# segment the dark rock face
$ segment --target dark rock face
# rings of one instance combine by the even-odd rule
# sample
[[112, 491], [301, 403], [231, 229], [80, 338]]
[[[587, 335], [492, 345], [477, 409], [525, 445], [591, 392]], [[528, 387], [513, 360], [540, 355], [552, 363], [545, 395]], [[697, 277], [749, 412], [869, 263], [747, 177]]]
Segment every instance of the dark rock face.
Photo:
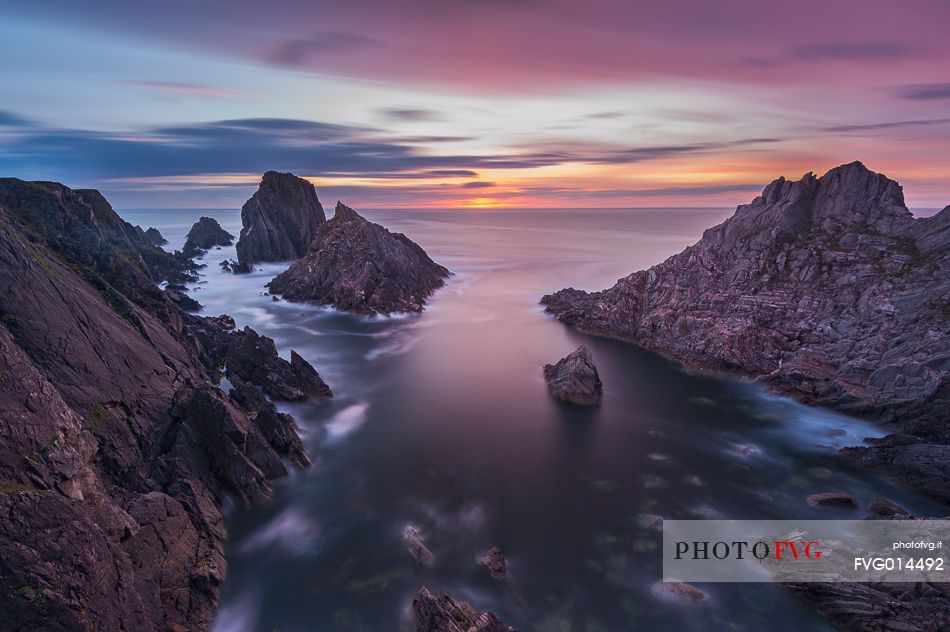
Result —
[[595, 406], [601, 403], [603, 391], [603, 386], [589, 350], [584, 346], [580, 346], [576, 350], [553, 365], [546, 365], [543, 369], [545, 380], [552, 395], [563, 401], [580, 406]]
[[516, 630], [500, 621], [497, 616], [492, 613], [479, 613], [475, 611], [466, 603], [457, 604], [445, 592], [438, 596], [433, 595], [428, 589], [422, 588], [412, 604], [415, 621], [416, 632], [516, 632]]
[[193, 258], [203, 255], [208, 250], [217, 246], [230, 246], [233, 242], [234, 236], [224, 230], [215, 219], [207, 217], [201, 217], [191, 228], [187, 236], [182, 252], [183, 256]]
[[318, 228], [308, 254], [270, 282], [270, 291], [290, 301], [315, 303], [333, 306], [343, 310], [367, 314], [422, 311], [429, 296], [443, 284], [450, 272], [430, 259], [423, 249], [402, 234], [390, 232], [380, 225], [370, 222], [342, 203], [338, 203], [333, 218]]
[[225, 356], [227, 376], [231, 379], [237, 378], [243, 381], [262, 386], [264, 392], [274, 398], [287, 401], [299, 401], [314, 397], [331, 397], [332, 392], [313, 367], [294, 351], [291, 351], [291, 359], [289, 363], [278, 356], [275, 343], [271, 338], [258, 335], [252, 328], [246, 327], [241, 331], [229, 336]]
[[[649, 270], [633, 273], [605, 291], [590, 293], [566, 288], [541, 300], [556, 318], [590, 332], [626, 340], [675, 358], [691, 366], [739, 372], [804, 401], [899, 425], [904, 431], [930, 443], [943, 444], [950, 440], [950, 217], [950, 206], [932, 218], [914, 219], [905, 206], [900, 185], [856, 162], [833, 169], [820, 178], [810, 174], [799, 181], [774, 180], [753, 203], [739, 207], [732, 218], [706, 231], [701, 241]], [[911, 448], [894, 446], [887, 457], [860, 456], [868, 464], [888, 462], [888, 468], [905, 477], [911, 458], [895, 456]], [[943, 447], [913, 449], [946, 459]]]
[[257, 191], [242, 207], [242, 228], [237, 245], [238, 271], [248, 271], [258, 262], [294, 260], [304, 256], [318, 229], [327, 220], [324, 211], [317, 197], [315, 187], [308, 181], [292, 174], [269, 171], [264, 175]]
[[162, 247], [168, 244], [168, 240], [161, 234], [159, 230], [153, 227], [149, 227], [144, 233], [147, 243], [155, 247]]
[[[256, 414], [215, 387], [229, 342], [228, 325], [181, 313], [154, 284], [132, 231], [96, 192], [74, 191], [56, 183], [0, 182], [0, 410], [0, 569], [0, 629], [89, 630], [204, 630], [210, 627], [226, 567], [223, 551], [225, 529], [219, 506], [227, 495], [248, 502], [269, 496], [271, 479], [287, 472], [282, 457], [306, 464], [292, 418], [275, 412]], [[274, 405], [265, 399], [255, 407], [265, 410]]]

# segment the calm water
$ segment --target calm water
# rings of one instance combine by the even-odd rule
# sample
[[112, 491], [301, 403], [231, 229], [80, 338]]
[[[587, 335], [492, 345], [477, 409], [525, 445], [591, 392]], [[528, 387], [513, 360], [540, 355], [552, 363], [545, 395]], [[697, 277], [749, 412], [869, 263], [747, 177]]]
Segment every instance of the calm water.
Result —
[[[330, 402], [283, 407], [300, 421], [314, 466], [279, 483], [273, 503], [230, 510], [229, 575], [215, 632], [326, 630], [390, 631], [411, 627], [410, 601], [421, 585], [496, 612], [521, 631], [582, 632], [633, 630], [825, 630], [825, 624], [781, 587], [761, 584], [703, 586], [712, 597], [706, 606], [681, 606], [656, 599], [650, 589], [660, 575], [659, 532], [641, 525], [642, 513], [678, 518], [780, 518], [863, 517], [863, 512], [811, 509], [804, 497], [820, 491], [847, 491], [865, 503], [884, 495], [923, 515], [932, 506], [863, 473], [842, 468], [831, 459], [834, 449], [883, 432], [866, 423], [771, 396], [756, 385], [737, 380], [687, 374], [663, 359], [627, 345], [577, 334], [542, 313], [536, 299], [565, 285], [596, 290], [682, 249], [730, 213], [725, 210], [544, 211], [394, 211], [366, 211], [367, 217], [410, 236], [456, 274], [423, 315], [374, 320], [273, 300], [263, 292], [266, 282], [286, 266], [273, 265], [246, 276], [224, 275], [217, 266], [234, 248], [210, 252], [204, 276], [193, 294], [209, 314], [225, 313], [275, 339], [283, 356], [293, 348], [314, 364], [338, 395]], [[591, 348], [606, 387], [600, 409], [584, 411], [562, 407], [547, 395], [540, 370], [583, 343]], [[130, 222], [156, 226], [179, 248], [191, 223], [201, 214], [213, 215], [234, 235], [241, 228], [238, 211], [126, 211]], [[418, 526], [436, 559], [430, 568], [419, 568], [408, 553], [401, 532], [408, 523]], [[510, 558], [511, 578], [493, 581], [476, 563], [476, 556], [497, 544]]]

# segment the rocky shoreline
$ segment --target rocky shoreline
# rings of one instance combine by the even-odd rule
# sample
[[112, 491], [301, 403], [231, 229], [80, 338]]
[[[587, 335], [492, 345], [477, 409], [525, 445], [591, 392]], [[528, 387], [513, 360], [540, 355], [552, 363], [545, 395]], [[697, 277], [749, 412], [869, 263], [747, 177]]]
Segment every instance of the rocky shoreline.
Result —
[[[309, 464], [292, 417], [278, 412], [267, 396], [288, 399], [329, 396], [329, 390], [312, 367], [296, 354], [290, 363], [278, 357], [273, 342], [248, 329], [236, 332], [231, 318], [203, 318], [183, 313], [155, 283], [182, 261], [155, 245], [158, 238], [123, 222], [97, 191], [73, 190], [58, 183], [0, 179], [0, 404], [5, 412], [0, 421], [0, 578], [0, 628], [64, 630], [201, 630], [211, 628], [226, 567], [223, 549], [226, 532], [220, 506], [228, 496], [246, 504], [270, 497], [273, 479], [287, 474], [285, 459], [302, 468]], [[218, 387], [225, 363], [233, 384], [230, 394]]]
[[691, 368], [739, 373], [804, 402], [883, 422], [904, 436], [902, 440], [844, 451], [842, 456], [869, 466], [901, 484], [913, 487], [946, 502], [950, 481], [950, 267], [950, 206], [929, 219], [915, 219], [905, 205], [900, 185], [857, 162], [835, 168], [820, 178], [810, 174], [795, 183], [779, 177], [750, 204], [739, 207], [733, 217], [706, 231], [699, 242], [651, 269], [633, 273], [602, 292], [565, 289], [540, 299], [547, 311], [562, 321], [587, 332], [630, 342], [673, 358]]

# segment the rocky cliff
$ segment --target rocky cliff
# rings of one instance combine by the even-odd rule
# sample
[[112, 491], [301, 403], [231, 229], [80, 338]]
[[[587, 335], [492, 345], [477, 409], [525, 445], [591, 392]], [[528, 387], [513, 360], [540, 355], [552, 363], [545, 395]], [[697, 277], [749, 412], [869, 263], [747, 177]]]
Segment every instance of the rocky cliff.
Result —
[[[0, 430], [0, 629], [89, 630], [202, 630], [210, 627], [226, 567], [223, 555], [224, 527], [219, 505], [228, 496], [246, 503], [268, 497], [272, 479], [287, 473], [284, 456], [301, 465], [307, 464], [292, 417], [278, 413], [258, 391], [235, 398], [216, 387], [229, 350], [251, 333], [228, 331], [227, 319], [205, 319], [181, 313], [156, 286], [130, 226], [125, 224], [97, 192], [72, 190], [60, 184], [4, 180], [0, 182]], [[260, 351], [255, 363], [282, 367], [284, 375], [297, 375], [310, 390], [314, 383], [312, 366], [292, 368], [267, 345], [254, 344]]]
[[315, 187], [308, 181], [292, 174], [268, 171], [264, 175], [257, 191], [243, 206], [241, 211], [242, 227], [237, 245], [238, 271], [248, 271], [258, 262], [283, 261], [297, 259], [304, 256], [318, 229], [326, 220], [324, 210], [317, 197]]
[[[699, 242], [662, 263], [619, 280], [611, 289], [593, 293], [567, 288], [540, 300], [558, 319], [592, 333], [618, 338], [661, 352], [694, 367], [733, 371], [752, 377], [803, 401], [886, 422], [913, 436], [909, 443], [927, 441], [929, 453], [941, 465], [930, 471], [940, 478], [933, 485], [948, 488], [950, 477], [950, 325], [950, 207], [931, 218], [915, 219], [907, 209], [899, 184], [857, 162], [834, 168], [820, 178], [810, 174], [797, 181], [775, 180], [751, 204], [740, 206], [729, 220], [706, 231]], [[887, 473], [913, 484], [904, 463]], [[884, 465], [891, 464], [907, 446], [890, 446]]]
[[401, 233], [392, 233], [380, 225], [370, 222], [342, 203], [338, 203], [333, 218], [318, 229], [307, 255], [271, 281], [270, 291], [292, 301], [330, 305], [343, 310], [366, 314], [422, 311], [429, 296], [444, 284], [444, 280], [450, 273], [446, 268], [433, 262], [422, 248]]

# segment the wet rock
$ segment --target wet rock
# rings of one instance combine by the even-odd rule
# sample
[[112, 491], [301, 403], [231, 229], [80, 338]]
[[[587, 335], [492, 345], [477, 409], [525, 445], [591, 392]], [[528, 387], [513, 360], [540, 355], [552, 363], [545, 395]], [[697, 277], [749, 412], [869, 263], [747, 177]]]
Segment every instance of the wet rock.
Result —
[[423, 540], [420, 530], [413, 525], [407, 525], [403, 531], [403, 537], [407, 545], [407, 550], [419, 564], [427, 566], [431, 564], [433, 560], [433, 554], [426, 546]]
[[224, 314], [214, 317], [207, 317], [207, 320], [210, 321], [222, 329], [227, 331], [234, 330], [236, 326], [234, 319], [229, 315]]
[[314, 368], [293, 350], [290, 363], [278, 356], [273, 339], [258, 334], [248, 326], [244, 329], [229, 335], [225, 359], [227, 375], [262, 387], [264, 392], [274, 398], [289, 401], [300, 401], [313, 397], [332, 397], [332, 392]]
[[207, 251], [216, 246], [230, 246], [234, 240], [234, 236], [224, 230], [215, 219], [208, 217], [202, 217], [193, 224], [187, 236], [182, 252], [185, 257], [194, 258], [202, 255]]
[[228, 272], [234, 272], [237, 263], [230, 259], [226, 259], [221, 261], [219, 265], [222, 270]]
[[875, 498], [870, 502], [869, 509], [871, 514], [880, 517], [911, 516], [908, 511], [896, 504], [886, 499], [880, 498]]
[[170, 290], [166, 289], [165, 294], [171, 301], [181, 309], [185, 311], [194, 313], [199, 311], [203, 308], [200, 303], [183, 292], [175, 290]]
[[153, 227], [149, 227], [144, 233], [146, 239], [149, 244], [155, 247], [162, 247], [168, 244], [168, 240], [161, 234], [159, 230]]
[[263, 177], [258, 189], [241, 209], [242, 229], [236, 246], [238, 261], [237, 271], [248, 272], [255, 263], [261, 262], [294, 260], [304, 256], [318, 229], [326, 220], [324, 211], [317, 197], [315, 188], [310, 182], [292, 174], [268, 171]]
[[580, 406], [595, 406], [600, 404], [603, 392], [603, 386], [589, 350], [584, 346], [580, 346], [576, 350], [553, 365], [546, 365], [543, 369], [545, 380], [552, 395], [563, 401]]
[[515, 629], [505, 624], [495, 615], [489, 612], [476, 612], [467, 602], [458, 604], [444, 592], [437, 597], [424, 586], [413, 601], [412, 606], [416, 632], [516, 632]]
[[272, 280], [269, 286], [270, 292], [290, 301], [329, 305], [342, 310], [366, 314], [388, 314], [396, 312], [421, 312], [429, 296], [444, 285], [444, 279], [450, 274], [448, 270], [432, 261], [422, 248], [402, 234], [390, 232], [382, 226], [370, 222], [342, 203], [338, 203], [333, 218], [318, 228], [308, 254]]
[[709, 601], [708, 595], [701, 589], [689, 583], [670, 581], [672, 582], [658, 582], [653, 585], [652, 593], [656, 596], [662, 599], [675, 601], [679, 603], [696, 605], [705, 603]]
[[489, 550], [486, 554], [480, 557], [479, 564], [485, 567], [489, 572], [493, 578], [500, 579], [508, 576], [508, 563], [500, 547], [495, 546]]
[[827, 507], [854, 508], [858, 508], [858, 502], [856, 498], [850, 495], [839, 492], [827, 492], [810, 495], [807, 499], [808, 504], [814, 507]]
[[902, 487], [926, 494], [950, 505], [950, 445], [909, 441], [921, 441], [918, 439], [898, 436], [869, 447], [851, 447], [842, 449], [840, 455], [849, 462], [872, 469]]

